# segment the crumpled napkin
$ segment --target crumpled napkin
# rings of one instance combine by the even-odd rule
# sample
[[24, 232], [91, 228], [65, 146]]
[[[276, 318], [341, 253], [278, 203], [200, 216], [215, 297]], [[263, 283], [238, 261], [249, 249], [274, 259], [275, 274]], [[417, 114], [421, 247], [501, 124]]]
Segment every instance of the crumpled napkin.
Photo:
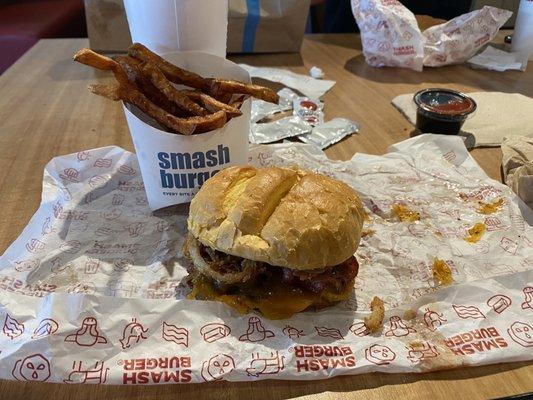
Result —
[[419, 71], [425, 66], [440, 66], [464, 62], [474, 55], [482, 46], [492, 40], [500, 28], [512, 14], [512, 12], [494, 7], [488, 6], [457, 17], [445, 23], [431, 27], [421, 33], [414, 15], [406, 7], [396, 0], [351, 0], [352, 8], [354, 16], [360, 29], [364, 55], [368, 64], [378, 67], [391, 66], [409, 68]]
[[528, 61], [528, 55], [523, 53], [510, 53], [490, 46], [486, 46], [488, 47], [482, 52], [469, 59], [468, 62], [472, 67], [497, 71], [502, 72], [508, 70], [518, 70], [525, 71]]
[[504, 174], [504, 179], [506, 184], [533, 210], [533, 135], [529, 136], [519, 136], [505, 137], [502, 143], [502, 166]]

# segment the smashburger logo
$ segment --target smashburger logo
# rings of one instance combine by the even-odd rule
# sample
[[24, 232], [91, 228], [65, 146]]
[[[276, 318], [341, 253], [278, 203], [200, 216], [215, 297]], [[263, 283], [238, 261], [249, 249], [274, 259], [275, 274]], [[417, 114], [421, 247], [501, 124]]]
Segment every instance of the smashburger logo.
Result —
[[314, 345], [312, 346], [294, 346], [294, 354], [296, 358], [296, 369], [298, 373], [313, 371], [326, 370], [341, 368], [351, 368], [356, 366], [356, 360], [351, 348], [347, 346], [336, 346]]
[[191, 381], [191, 358], [187, 356], [176, 356], [172, 357], [146, 358], [120, 360], [118, 364], [123, 367], [123, 384], [139, 384], [176, 383], [186, 383]]
[[487, 327], [473, 330], [455, 335], [445, 339], [444, 342], [448, 348], [450, 348], [455, 355], [463, 355], [487, 352], [494, 349], [504, 348], [508, 346], [507, 342], [505, 340], [500, 334], [495, 327]]

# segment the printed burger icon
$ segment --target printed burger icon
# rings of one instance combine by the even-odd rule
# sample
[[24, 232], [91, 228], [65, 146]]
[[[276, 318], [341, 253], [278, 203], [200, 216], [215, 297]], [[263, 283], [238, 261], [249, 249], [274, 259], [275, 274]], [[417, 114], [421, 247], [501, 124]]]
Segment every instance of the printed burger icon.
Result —
[[229, 335], [231, 331], [230, 327], [224, 324], [218, 323], [211, 323], [204, 326], [199, 330], [205, 342], [210, 343], [219, 340]]

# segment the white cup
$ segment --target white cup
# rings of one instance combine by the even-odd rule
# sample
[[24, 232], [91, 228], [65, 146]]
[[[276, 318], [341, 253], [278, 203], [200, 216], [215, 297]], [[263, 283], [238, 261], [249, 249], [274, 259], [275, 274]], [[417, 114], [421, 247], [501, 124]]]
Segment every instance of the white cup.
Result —
[[130, 31], [133, 42], [140, 42], [156, 53], [161, 54], [178, 50], [183, 51], [192, 50], [212, 54], [222, 58], [226, 56], [227, 23], [228, 19], [228, 0], [124, 0], [124, 4]]
[[513, 35], [511, 47], [512, 52], [529, 54], [529, 60], [533, 59], [533, 0], [521, 0], [518, 12]]

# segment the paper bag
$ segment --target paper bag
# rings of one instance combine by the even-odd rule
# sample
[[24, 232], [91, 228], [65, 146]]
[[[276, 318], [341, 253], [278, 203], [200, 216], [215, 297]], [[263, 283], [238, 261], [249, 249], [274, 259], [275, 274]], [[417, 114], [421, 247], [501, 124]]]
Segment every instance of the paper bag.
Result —
[[227, 52], [232, 53], [290, 52], [299, 52], [304, 33], [310, 4], [310, 0], [229, 0]]
[[[129, 128], [136, 151], [150, 208], [154, 210], [172, 205], [190, 202], [197, 191], [206, 180], [221, 169], [234, 165], [246, 164], [248, 160], [248, 136], [250, 129], [251, 100], [247, 98], [241, 107], [242, 115], [229, 121], [221, 128], [213, 131], [188, 136], [166, 132], [158, 128], [156, 123], [135, 107], [128, 105], [123, 106]], [[228, 60], [208, 54], [197, 52], [175, 52], [162, 55], [165, 59], [181, 67], [207, 77], [218, 76], [250, 83], [250, 77], [245, 70]]]

